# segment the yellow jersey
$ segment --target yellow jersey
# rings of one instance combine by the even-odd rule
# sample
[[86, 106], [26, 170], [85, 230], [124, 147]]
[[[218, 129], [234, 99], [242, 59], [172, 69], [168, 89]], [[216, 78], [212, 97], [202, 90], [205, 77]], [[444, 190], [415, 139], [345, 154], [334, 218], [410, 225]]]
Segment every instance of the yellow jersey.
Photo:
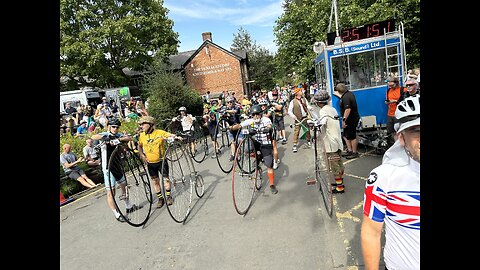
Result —
[[166, 144], [165, 139], [173, 134], [162, 130], [156, 129], [152, 133], [148, 134], [141, 132], [140, 134], [138, 143], [143, 149], [143, 151], [146, 156], [149, 163], [156, 163], [161, 161], [164, 157], [166, 148]]

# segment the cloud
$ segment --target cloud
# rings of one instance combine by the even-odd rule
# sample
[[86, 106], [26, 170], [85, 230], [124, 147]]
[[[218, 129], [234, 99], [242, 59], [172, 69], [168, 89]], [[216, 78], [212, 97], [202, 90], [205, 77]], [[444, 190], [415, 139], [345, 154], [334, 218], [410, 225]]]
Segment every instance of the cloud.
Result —
[[202, 0], [193, 2], [187, 1], [181, 3], [185, 4], [181, 6], [176, 2], [172, 4], [165, 3], [165, 5], [170, 11], [169, 15], [189, 18], [211, 20], [217, 20], [227, 22], [234, 25], [255, 25], [263, 27], [274, 25], [275, 20], [281, 15], [283, 11], [281, 5], [283, 0], [278, 0], [269, 4], [258, 5], [257, 0], [251, 3], [246, 0], [239, 0], [236, 6], [225, 7], [223, 1]]

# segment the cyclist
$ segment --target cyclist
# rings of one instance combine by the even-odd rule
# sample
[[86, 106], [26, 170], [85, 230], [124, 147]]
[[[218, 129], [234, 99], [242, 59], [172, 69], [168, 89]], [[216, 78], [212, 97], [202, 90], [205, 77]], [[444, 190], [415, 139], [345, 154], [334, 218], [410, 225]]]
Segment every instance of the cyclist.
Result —
[[117, 182], [121, 188], [121, 197], [124, 197], [127, 214], [139, 208], [135, 204], [131, 204], [128, 197], [125, 198], [126, 190], [126, 181], [121, 168], [109, 168], [109, 163], [110, 157], [116, 146], [112, 144], [112, 140], [117, 139], [121, 142], [127, 142], [133, 139], [129, 136], [118, 131], [121, 125], [120, 119], [114, 118], [110, 118], [107, 123], [107, 131], [96, 134], [91, 137], [92, 140], [101, 140], [106, 142], [101, 148], [101, 162], [104, 178], [104, 182], [107, 195], [107, 204], [113, 212], [117, 220], [124, 223], [126, 221], [116, 208], [113, 198], [116, 194], [112, 194], [111, 190], [115, 190], [115, 188], [110, 189], [110, 181], [114, 187]]
[[361, 229], [361, 245], [366, 269], [378, 269], [380, 257], [382, 228], [385, 222], [385, 236], [386, 240], [383, 253], [386, 269], [420, 269], [420, 94], [406, 98], [398, 104], [395, 113], [397, 124], [395, 125], [397, 140], [384, 154], [382, 164], [372, 170], [366, 182], [364, 194], [363, 219]]
[[[292, 150], [295, 154], [297, 151], [297, 144], [299, 139], [299, 135], [301, 130], [301, 125], [306, 124], [308, 115], [309, 117], [309, 111], [311, 108], [306, 99], [303, 95], [303, 88], [297, 87], [293, 92], [294, 97], [290, 102], [288, 108], [288, 114], [292, 117], [295, 122], [295, 127], [293, 137], [293, 148]], [[307, 146], [311, 148], [311, 135], [308, 129], [306, 132]]]
[[[261, 100], [258, 105], [260, 105], [264, 116], [268, 117], [272, 123], [272, 127], [276, 128], [274, 119], [275, 117], [275, 109], [273, 106], [269, 107], [269, 104], [267, 100]], [[272, 138], [273, 154], [274, 159], [273, 162], [273, 168], [275, 171], [278, 167], [279, 162], [280, 164], [280, 160], [278, 157], [278, 152], [276, 136], [276, 132], [272, 131], [272, 135], [271, 140]]]
[[334, 117], [339, 115], [335, 108], [328, 104], [330, 97], [329, 93], [325, 90], [318, 90], [316, 94], [315, 93], [311, 101], [320, 108], [318, 115], [313, 110], [311, 113], [315, 120], [320, 121], [319, 124], [323, 127], [320, 131], [320, 136], [323, 141], [328, 160], [329, 160], [330, 168], [334, 175], [335, 183], [332, 183], [333, 186], [332, 193], [345, 193], [343, 181], [344, 167], [341, 155], [343, 147], [340, 125], [339, 121], [334, 119]]
[[169, 173], [168, 162], [163, 166], [165, 151], [165, 141], [168, 137], [175, 138], [180, 138], [168, 132], [159, 129], [155, 129], [155, 119], [151, 116], [142, 116], [138, 122], [142, 129], [139, 137], [138, 146], [138, 150], [141, 157], [147, 164], [148, 172], [152, 179], [154, 189], [158, 199], [157, 208], [162, 208], [165, 202], [161, 190], [159, 176], [159, 172], [163, 167], [162, 175], [165, 179], [165, 191], [167, 197], [166, 201], [168, 205], [173, 204], [173, 199], [170, 195], [171, 190], [170, 189]]
[[180, 114], [176, 117], [171, 120], [174, 121], [178, 121], [180, 122], [182, 126], [182, 130], [186, 139], [190, 142], [190, 146], [191, 152], [195, 155], [196, 153], [195, 144], [192, 138], [191, 130], [193, 123], [196, 119], [191, 114], [187, 114], [186, 109], [187, 108], [183, 106], [179, 108], [179, 110]]
[[[240, 107], [236, 106], [235, 103], [234, 98], [230, 96], [226, 96], [226, 105], [221, 109], [225, 111], [227, 123], [231, 126], [240, 123]], [[228, 135], [230, 139], [231, 143], [230, 148], [231, 146], [231, 155], [229, 160], [232, 161], [234, 160], [235, 150], [235, 146], [236, 142], [235, 139], [237, 135], [238, 131], [239, 130], [229, 130]], [[239, 134], [238, 138], [240, 141], [243, 137], [242, 134]]]
[[279, 94], [277, 90], [274, 90], [272, 94], [273, 98], [272, 102], [271, 103], [274, 108], [274, 113], [275, 115], [273, 124], [275, 125], [277, 129], [280, 134], [279, 140], [283, 145], [287, 144], [286, 133], [285, 134], [284, 113], [284, 109], [286, 102], [282, 97], [279, 97]]
[[274, 183], [273, 155], [273, 149], [271, 137], [272, 137], [272, 123], [270, 119], [263, 114], [262, 110], [260, 105], [255, 105], [251, 107], [251, 115], [253, 118], [248, 119], [238, 124], [230, 126], [230, 130], [239, 130], [240, 128], [251, 127], [252, 130], [256, 131], [256, 133], [253, 137], [256, 151], [260, 151], [262, 157], [257, 157], [257, 163], [263, 157], [264, 164], [267, 168], [267, 173], [269, 180], [271, 193], [277, 195], [278, 191]]

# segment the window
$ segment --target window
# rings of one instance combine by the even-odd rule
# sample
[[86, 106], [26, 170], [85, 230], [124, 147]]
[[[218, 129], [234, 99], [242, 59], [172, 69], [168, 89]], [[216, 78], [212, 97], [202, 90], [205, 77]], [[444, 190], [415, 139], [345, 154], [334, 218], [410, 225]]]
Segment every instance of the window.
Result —
[[[386, 85], [385, 81], [387, 77], [385, 55], [385, 48], [348, 55], [339, 56], [332, 59], [332, 69], [334, 84], [335, 85], [339, 83], [344, 83], [348, 86], [350, 90], [362, 89], [377, 86]], [[391, 62], [397, 62], [392, 59], [388, 60]]]

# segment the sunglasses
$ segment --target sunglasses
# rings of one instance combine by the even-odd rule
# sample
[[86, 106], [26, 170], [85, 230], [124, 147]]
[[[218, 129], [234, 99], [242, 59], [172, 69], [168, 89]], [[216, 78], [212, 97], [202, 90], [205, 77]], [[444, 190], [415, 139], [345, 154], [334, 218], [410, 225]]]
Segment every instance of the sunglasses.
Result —
[[406, 84], [407, 87], [410, 87], [416, 85], [414, 84]]
[[111, 125], [111, 128], [119, 128], [119, 126], [117, 125]]

